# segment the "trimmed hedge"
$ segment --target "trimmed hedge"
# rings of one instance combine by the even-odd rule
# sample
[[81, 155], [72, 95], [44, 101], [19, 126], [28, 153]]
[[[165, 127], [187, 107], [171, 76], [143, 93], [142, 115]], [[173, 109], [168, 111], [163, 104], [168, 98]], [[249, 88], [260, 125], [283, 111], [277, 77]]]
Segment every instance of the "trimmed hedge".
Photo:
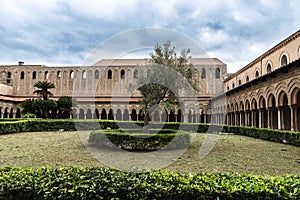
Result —
[[249, 175], [240, 175], [235, 173], [193, 174], [180, 174], [164, 170], [146, 171], [140, 172], [134, 171], [128, 172], [124, 172], [106, 168], [80, 168], [76, 167], [53, 169], [49, 167], [43, 167], [38, 169], [22, 168], [6, 168], [0, 169], [0, 200], [14, 200], [18, 199], [27, 200], [57, 199], [76, 200], [103, 199], [189, 199], [238, 199], [300, 199], [300, 176], [295, 176], [273, 177]]
[[224, 126], [222, 132], [232, 133], [245, 136], [252, 137], [265, 140], [276, 142], [289, 144], [297, 146], [300, 146], [300, 134], [299, 132], [287, 131], [272, 129], [261, 128], [247, 127], [226, 126]]
[[[82, 130], [95, 130], [111, 128], [112, 129], [131, 129], [134, 127], [143, 127], [143, 122], [124, 121], [96, 120], [84, 120], [62, 119], [28, 119], [14, 120], [16, 119], [7, 121], [0, 120], [0, 134], [20, 132], [50, 131], [63, 129], [67, 131]], [[237, 134], [271, 141], [291, 144], [293, 145], [300, 146], [300, 133], [298, 132], [277, 130], [275, 129], [268, 129], [249, 127], [226, 126], [218, 125], [201, 124], [177, 123], [151, 123], [149, 128], [152, 129], [172, 129], [177, 130], [179, 129], [184, 131], [204, 133], [206, 132], [217, 133], [221, 132]]]
[[[111, 148], [118, 147], [124, 150], [133, 151], [152, 151], [160, 149], [180, 149], [189, 147], [190, 143], [190, 137], [188, 132], [171, 130], [164, 129], [156, 134], [146, 133], [148, 134], [142, 133], [142, 130], [133, 130], [129, 131], [141, 131], [132, 133], [124, 132], [121, 130], [100, 130], [91, 132], [89, 138], [89, 142], [98, 146], [99, 147], [109, 147]], [[151, 128], [149, 132], [154, 132]]]

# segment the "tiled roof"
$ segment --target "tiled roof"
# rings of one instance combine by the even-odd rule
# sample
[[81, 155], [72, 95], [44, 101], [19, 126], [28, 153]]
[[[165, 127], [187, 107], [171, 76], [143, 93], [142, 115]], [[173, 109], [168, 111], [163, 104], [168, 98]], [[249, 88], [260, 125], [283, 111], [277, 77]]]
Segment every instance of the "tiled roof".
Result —
[[[149, 63], [151, 60], [148, 58], [142, 58], [140, 59], [103, 59], [95, 63], [94, 66], [130, 66], [143, 65]], [[218, 65], [224, 65], [226, 64], [216, 58], [192, 58], [188, 61], [194, 65], [207, 65], [211, 64]]]

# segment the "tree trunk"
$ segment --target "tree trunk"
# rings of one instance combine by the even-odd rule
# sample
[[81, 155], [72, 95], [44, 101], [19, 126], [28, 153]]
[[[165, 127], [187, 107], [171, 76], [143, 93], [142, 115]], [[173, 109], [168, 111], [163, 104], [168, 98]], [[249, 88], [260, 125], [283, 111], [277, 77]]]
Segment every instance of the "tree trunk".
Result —
[[149, 133], [149, 128], [150, 114], [148, 110], [145, 114], [144, 120], [144, 124], [143, 131], [145, 133]]

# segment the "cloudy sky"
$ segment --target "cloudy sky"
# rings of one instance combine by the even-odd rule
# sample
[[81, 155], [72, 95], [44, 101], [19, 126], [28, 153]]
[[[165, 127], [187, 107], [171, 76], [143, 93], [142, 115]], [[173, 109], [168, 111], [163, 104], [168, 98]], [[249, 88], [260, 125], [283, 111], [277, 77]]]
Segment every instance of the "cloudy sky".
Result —
[[[193, 0], [187, 1], [179, 0], [73, 0], [0, 0], [0, 64], [15, 64], [20, 60], [28, 64], [63, 65], [82, 65], [93, 49], [109, 40], [116, 50], [127, 44], [110, 39], [126, 32], [147, 27], [161, 28], [174, 31], [191, 39], [206, 51], [209, 57], [217, 57], [227, 64], [229, 72], [234, 72], [248, 63], [296, 31], [300, 28], [299, 0], [253, 0], [249, 1], [235, 0]], [[147, 51], [143, 57], [148, 57]], [[160, 40], [156, 40], [153, 45]]]

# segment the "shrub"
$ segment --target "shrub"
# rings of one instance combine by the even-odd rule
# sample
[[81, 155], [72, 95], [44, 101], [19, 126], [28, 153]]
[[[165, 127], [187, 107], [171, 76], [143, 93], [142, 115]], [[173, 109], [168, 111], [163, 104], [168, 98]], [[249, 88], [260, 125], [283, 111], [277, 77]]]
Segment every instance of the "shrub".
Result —
[[0, 169], [0, 199], [11, 200], [19, 199], [26, 200], [55, 199], [68, 199], [72, 200], [97, 199], [201, 199], [296, 199], [300, 199], [300, 176], [293, 176], [273, 177], [249, 175], [240, 175], [235, 173], [193, 174], [180, 174], [164, 170], [144, 171], [134, 171], [124, 172], [106, 168], [80, 168], [76, 167], [55, 169], [48, 167], [36, 168], [38, 169], [22, 168], [6, 168]]
[[[130, 130], [131, 133], [120, 131], [122, 130], [100, 130], [91, 132], [89, 139], [89, 142], [95, 144], [100, 147], [118, 147], [124, 150], [135, 151], [152, 151], [157, 150], [162, 148], [165, 149], [179, 149], [188, 147], [190, 144], [189, 132], [170, 130], [164, 130], [156, 134], [152, 134], [151, 132], [156, 132], [150, 128], [150, 133], [143, 133], [142, 134], [142, 130], [132, 129], [134, 130]], [[141, 132], [134, 132], [139, 131]]]

